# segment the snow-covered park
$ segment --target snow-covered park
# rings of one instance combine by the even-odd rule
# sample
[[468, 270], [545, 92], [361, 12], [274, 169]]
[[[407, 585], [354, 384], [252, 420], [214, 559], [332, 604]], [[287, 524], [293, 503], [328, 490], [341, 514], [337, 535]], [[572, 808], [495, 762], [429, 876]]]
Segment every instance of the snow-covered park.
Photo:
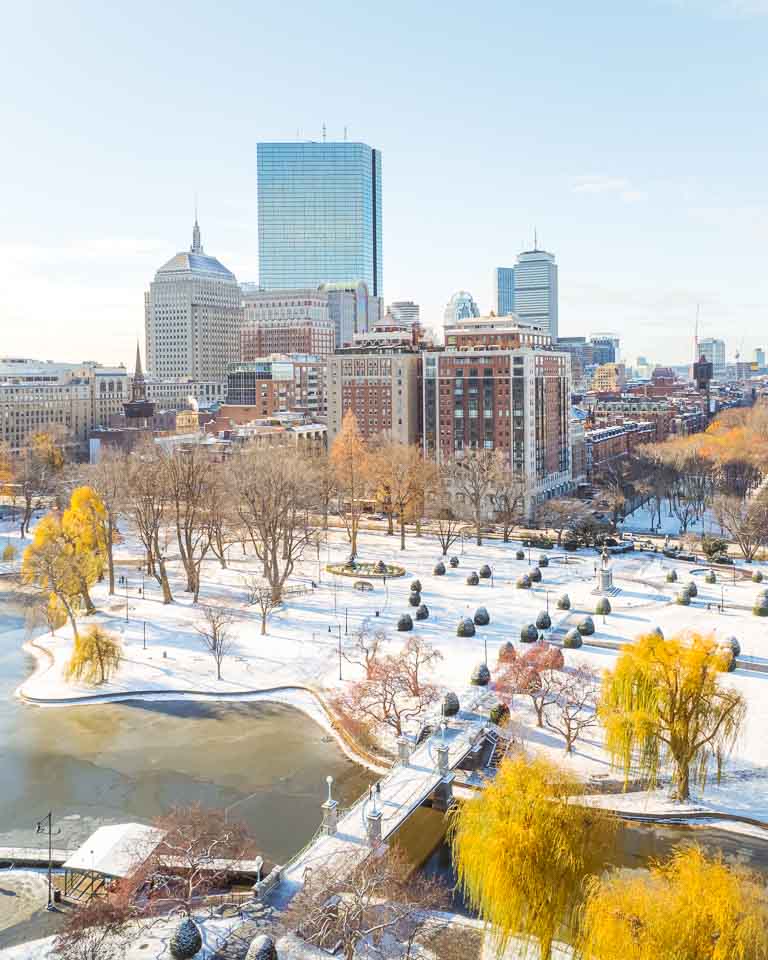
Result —
[[[351, 651], [356, 630], [365, 622], [386, 631], [393, 654], [413, 634], [427, 639], [442, 655], [433, 675], [434, 682], [466, 698], [473, 667], [486, 660], [493, 670], [501, 645], [511, 640], [522, 653], [520, 630], [548, 608], [555, 638], [595, 610], [594, 579], [600, 559], [596, 551], [524, 550], [524, 559], [516, 559], [522, 544], [487, 540], [480, 548], [466, 537], [449, 551], [460, 563], [440, 577], [432, 571], [442, 556], [437, 537], [409, 535], [405, 552], [399, 549], [399, 538], [372, 531], [361, 532], [360, 560], [398, 563], [407, 569], [404, 577], [367, 580], [374, 588], [364, 593], [354, 588], [355, 578], [328, 574], [325, 566], [346, 559], [350, 548], [343, 530], [331, 529], [317, 559], [314, 548], [290, 578], [291, 596], [270, 615], [266, 636], [261, 636], [260, 611], [247, 603], [246, 579], [257, 571], [257, 561], [233, 544], [225, 571], [215, 559], [205, 560], [200, 603], [225, 607], [235, 615], [233, 648], [223, 664], [221, 680], [197, 630], [203, 613], [185, 590], [179, 561], [169, 563], [175, 603], [164, 606], [158, 584], [138, 573], [139, 545], [129, 532], [117, 550], [117, 575], [128, 579], [111, 598], [102, 582], [92, 591], [99, 612], [93, 618], [123, 640], [124, 658], [117, 674], [97, 688], [65, 681], [63, 669], [72, 652], [72, 629], [63, 626], [53, 638], [41, 628], [34, 645], [39, 667], [18, 691], [26, 697], [56, 703], [79, 697], [114, 695], [268, 697], [294, 703], [321, 716], [313, 699], [296, 688], [308, 687], [326, 697], [363, 675], [352, 663], [338, 656]], [[613, 578], [620, 592], [612, 598], [609, 617], [594, 616], [596, 632], [580, 650], [565, 650], [567, 664], [585, 663], [598, 670], [612, 666], [618, 651], [596, 645], [628, 643], [657, 626], [668, 636], [684, 629], [739, 639], [742, 662], [768, 668], [768, 623], [750, 612], [761, 584], [723, 574], [714, 585], [705, 581], [705, 569], [642, 551], [612, 559]], [[748, 701], [747, 723], [728, 766], [733, 774], [748, 775], [733, 797], [733, 806], [768, 820], [768, 674], [740, 668], [723, 679], [738, 688]], [[591, 778], [612, 776], [599, 732], [592, 728], [568, 757], [558, 734], [537, 728], [527, 697], [516, 697], [513, 718], [521, 738], [533, 750], [545, 752]], [[414, 612], [408, 601], [412, 579], [419, 578], [429, 618], [414, 621], [412, 634], [396, 631], [399, 615]], [[479, 606], [487, 607], [491, 624], [478, 627], [474, 637], [456, 636], [459, 619], [471, 617]], [[545, 557], [541, 581], [528, 589], [517, 589], [514, 582]], [[674, 597], [681, 583], [693, 579], [699, 592], [688, 607], [675, 604]], [[469, 586], [467, 576], [487, 563], [494, 575]], [[555, 602], [563, 592], [570, 596], [571, 610], [558, 610]], [[665, 575], [674, 568], [680, 582], [667, 584]]]

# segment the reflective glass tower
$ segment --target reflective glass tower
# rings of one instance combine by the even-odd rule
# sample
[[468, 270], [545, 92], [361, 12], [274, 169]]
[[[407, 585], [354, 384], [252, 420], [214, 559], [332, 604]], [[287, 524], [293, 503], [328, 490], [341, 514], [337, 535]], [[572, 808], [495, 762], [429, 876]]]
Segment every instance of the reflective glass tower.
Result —
[[364, 143], [346, 142], [259, 142], [257, 152], [259, 253], [259, 281], [262, 288], [298, 288], [327, 283], [364, 281], [372, 297], [382, 295], [382, 216], [380, 152]]
[[535, 248], [534, 250], [522, 252], [518, 255], [514, 272], [514, 309], [520, 320], [540, 326], [551, 335], [554, 342], [558, 336], [558, 272], [554, 254]]
[[495, 284], [496, 314], [499, 316], [505, 316], [514, 313], [515, 309], [515, 303], [514, 268], [504, 267], [497, 267], [495, 270]]

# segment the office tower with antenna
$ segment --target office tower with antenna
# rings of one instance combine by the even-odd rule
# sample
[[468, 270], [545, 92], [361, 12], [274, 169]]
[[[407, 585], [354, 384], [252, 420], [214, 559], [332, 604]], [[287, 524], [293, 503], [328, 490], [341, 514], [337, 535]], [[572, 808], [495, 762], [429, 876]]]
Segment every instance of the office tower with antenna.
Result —
[[321, 141], [262, 142], [257, 148], [259, 283], [263, 289], [285, 289], [315, 287], [324, 283], [365, 284], [369, 297], [382, 297], [382, 180], [380, 152], [362, 142], [328, 140], [324, 123]]
[[514, 311], [522, 322], [542, 327], [555, 341], [558, 336], [558, 269], [554, 254], [538, 248], [538, 238], [536, 234], [533, 249], [521, 252], [517, 257], [514, 269]]

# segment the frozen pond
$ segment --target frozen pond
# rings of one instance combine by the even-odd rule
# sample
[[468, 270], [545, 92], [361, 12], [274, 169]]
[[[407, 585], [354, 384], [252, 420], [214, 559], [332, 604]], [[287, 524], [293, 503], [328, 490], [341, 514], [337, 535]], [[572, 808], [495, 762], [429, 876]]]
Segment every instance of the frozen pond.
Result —
[[368, 781], [367, 772], [348, 759], [324, 730], [302, 712], [283, 705], [262, 703], [129, 702], [78, 707], [37, 708], [21, 703], [12, 693], [34, 667], [34, 660], [20, 649], [25, 637], [23, 604], [0, 582], [0, 845], [41, 845], [41, 838], [34, 836], [33, 821], [51, 809], [62, 831], [61, 845], [75, 844], [101, 822], [132, 819], [147, 821], [174, 804], [236, 805], [231, 816], [246, 821], [266, 858], [282, 862], [303, 845], [320, 823], [320, 806], [326, 794], [325, 778], [329, 773], [336, 781], [336, 794], [345, 805], [362, 792]]

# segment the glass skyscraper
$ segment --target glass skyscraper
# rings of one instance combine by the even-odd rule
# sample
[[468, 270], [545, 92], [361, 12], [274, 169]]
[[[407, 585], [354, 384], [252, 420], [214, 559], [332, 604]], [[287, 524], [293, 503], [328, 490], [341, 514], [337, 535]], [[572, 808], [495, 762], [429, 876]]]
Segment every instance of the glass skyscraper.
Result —
[[521, 321], [541, 326], [555, 341], [558, 336], [558, 272], [554, 254], [537, 249], [519, 253], [514, 270], [514, 310]]
[[327, 283], [364, 281], [371, 296], [382, 295], [382, 216], [380, 152], [361, 142], [259, 142], [257, 150], [259, 255], [259, 284], [264, 289], [305, 287]]
[[514, 268], [506, 267], [496, 267], [495, 272], [496, 314], [499, 316], [505, 316], [514, 313], [515, 309], [515, 305]]

